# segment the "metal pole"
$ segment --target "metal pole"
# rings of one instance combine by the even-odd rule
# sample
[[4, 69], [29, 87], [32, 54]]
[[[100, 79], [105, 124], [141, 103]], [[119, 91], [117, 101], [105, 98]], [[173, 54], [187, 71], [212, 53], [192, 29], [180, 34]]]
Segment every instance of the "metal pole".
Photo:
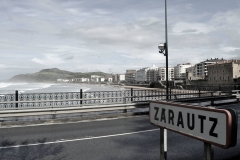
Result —
[[131, 88], [131, 102], [133, 102], [133, 88]]
[[[15, 101], [18, 101], [18, 90], [16, 90], [15, 93]], [[16, 103], [15, 106], [15, 108], [18, 108], [18, 103]]]
[[166, 100], [168, 100], [168, 90], [169, 86], [168, 79], [168, 73], [169, 75], [168, 70], [168, 41], [167, 26], [167, 1], [165, 0], [165, 33], [166, 47], [165, 51], [166, 59], [166, 93], [167, 97], [166, 95]]
[[[167, 4], [166, 0], [165, 1], [165, 30], [166, 46], [165, 50], [166, 62], [166, 100], [168, 101], [169, 98], [168, 93], [169, 95], [168, 90], [169, 86], [168, 81], [168, 43], [167, 26]], [[167, 160], [167, 130], [163, 128], [160, 128], [160, 160]]]
[[83, 93], [81, 88], [80, 91], [80, 97], [81, 101], [80, 99], [80, 103], [82, 106], [82, 95]]
[[214, 160], [214, 150], [212, 145], [208, 143], [204, 142], [204, 160]]
[[163, 128], [160, 128], [160, 160], [167, 160], [167, 130]]

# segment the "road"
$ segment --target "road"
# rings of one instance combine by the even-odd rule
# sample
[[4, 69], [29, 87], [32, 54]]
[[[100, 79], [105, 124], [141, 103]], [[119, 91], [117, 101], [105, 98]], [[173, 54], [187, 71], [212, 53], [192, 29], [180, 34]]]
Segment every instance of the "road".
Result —
[[[0, 134], [1, 138], [0, 145], [0, 159], [3, 160], [54, 160], [116, 160], [141, 160], [155, 160], [160, 158], [159, 147], [159, 128], [152, 126], [149, 122], [148, 116], [135, 117], [131, 117], [114, 119], [106, 119], [91, 121], [85, 121], [72, 123], [48, 124], [34, 126], [4, 127], [0, 128]], [[198, 160], [203, 159], [203, 142], [169, 131], [168, 132], [168, 159], [177, 160]], [[214, 146], [215, 154], [215, 159], [240, 159], [240, 136], [238, 136], [238, 144], [233, 148], [223, 149]]]

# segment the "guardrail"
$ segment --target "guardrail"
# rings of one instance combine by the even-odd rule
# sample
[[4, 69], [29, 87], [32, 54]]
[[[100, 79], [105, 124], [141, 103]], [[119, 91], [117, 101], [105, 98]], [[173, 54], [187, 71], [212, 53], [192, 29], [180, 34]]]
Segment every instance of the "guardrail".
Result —
[[[31, 116], [50, 115], [65, 114], [76, 113], [97, 112], [106, 111], [123, 110], [125, 113], [128, 109], [143, 108], [147, 108], [149, 103], [147, 99], [152, 96], [152, 99], [156, 99], [160, 96], [162, 98], [167, 96], [162, 94], [161, 95], [152, 95], [121, 97], [96, 98], [69, 99], [63, 100], [39, 100], [31, 101], [33, 100], [23, 101], [10, 101], [0, 102], [0, 105], [5, 104], [5, 105], [10, 104], [14, 104], [17, 106], [21, 106], [23, 107], [1, 108], [0, 111], [0, 118], [15, 117]], [[90, 104], [83, 104], [79, 103], [75, 105], [61, 106], [63, 105], [54, 105], [54, 103], [61, 103], [63, 102], [71, 104], [72, 101], [78, 101], [76, 102], [85, 101], [97, 100], [102, 101], [108, 100], [111, 99], [121, 99], [122, 103], [110, 104], [112, 103]], [[219, 93], [213, 92], [204, 92], [200, 93], [192, 93], [191, 96], [187, 93], [183, 94], [173, 94], [169, 96], [170, 98], [177, 99], [187, 95], [191, 97], [191, 98], [198, 97], [206, 97], [206, 95], [219, 95]], [[44, 104], [44, 106], [36, 105], [21, 105], [24, 104], [40, 104], [38, 103]], [[133, 99], [131, 100], [137, 99], [138, 101], [127, 102], [127, 99]], [[139, 101], [140, 98], [143, 101]]]
[[31, 116], [51, 115], [62, 114], [81, 113], [91, 112], [95, 112], [110, 111], [123, 110], [125, 113], [127, 109], [143, 108], [147, 108], [149, 103], [150, 102], [139, 102], [137, 103], [122, 104], [118, 104], [112, 105], [114, 104], [108, 105], [89, 106], [79, 107], [70, 107], [50, 108], [43, 108], [33, 109], [7, 110], [2, 110], [0, 113], [0, 118], [16, 117]]

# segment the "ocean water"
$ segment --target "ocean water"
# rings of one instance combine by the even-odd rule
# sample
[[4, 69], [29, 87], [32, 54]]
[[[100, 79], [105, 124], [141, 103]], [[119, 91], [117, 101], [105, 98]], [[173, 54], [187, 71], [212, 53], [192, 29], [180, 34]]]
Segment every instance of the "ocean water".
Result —
[[0, 94], [14, 94], [17, 89], [19, 93], [46, 93], [65, 92], [79, 92], [81, 88], [84, 91], [82, 92], [97, 91], [116, 91], [125, 90], [124, 88], [120, 87], [113, 86], [109, 85], [99, 84], [86, 84], [66, 83], [14, 83], [0, 82]]

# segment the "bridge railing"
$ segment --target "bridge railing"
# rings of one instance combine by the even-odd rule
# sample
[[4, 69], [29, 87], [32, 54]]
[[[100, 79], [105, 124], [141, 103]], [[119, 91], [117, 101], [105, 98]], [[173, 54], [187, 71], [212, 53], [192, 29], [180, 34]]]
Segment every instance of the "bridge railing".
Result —
[[[1, 101], [0, 106], [4, 106], [0, 108], [0, 118], [26, 117], [29, 116], [39, 116], [52, 115], [55, 120], [56, 115], [69, 114], [75, 114], [93, 112], [102, 112], [117, 111], [121, 110], [126, 113], [128, 109], [129, 110], [143, 108], [147, 109], [149, 105], [149, 100], [165, 100], [167, 94], [163, 94], [160, 92], [151, 92], [154, 94], [149, 94], [149, 92], [138, 91], [136, 95], [131, 96], [111, 97], [108, 96], [104, 98], [82, 98], [77, 99], [70, 96], [68, 99], [60, 98], [59, 99], [49, 98], [48, 99], [44, 97], [44, 100], [38, 100], [39, 97], [36, 97], [34, 100], [29, 98], [24, 100], [18, 101], [12, 99], [11, 101]], [[175, 99], [184, 99], [183, 96], [192, 99], [199, 97], [209, 97], [208, 95], [214, 96], [215, 95], [219, 96], [219, 92], [203, 92], [199, 92], [188, 94], [190, 93], [185, 93], [171, 94], [170, 98]], [[112, 103], [111, 99], [119, 99], [118, 103]], [[93, 101], [96, 103], [80, 103], [85, 101], [87, 102], [89, 101]], [[105, 103], [109, 101], [111, 103]], [[150, 95], [145, 95], [147, 93]], [[155, 93], [160, 93], [159, 95]], [[12, 107], [7, 107], [10, 105]], [[3, 121], [5, 119], [0, 119]]]
[[[94, 92], [78, 93], [74, 92], [58, 93], [36, 93], [17, 94], [17, 91], [15, 95], [11, 94], [2, 96], [0, 96], [0, 109], [7, 109], [36, 108], [47, 108], [45, 107], [52, 108], [62, 107], [85, 106], [93, 105], [110, 104], [124, 104], [134, 102], [140, 102], [152, 100], [165, 100], [166, 96], [165, 92], [161, 90], [129, 90], [131, 91], [126, 91]], [[191, 98], [198, 97], [217, 96], [221, 93], [217, 92], [199, 91], [192, 92], [192, 93], [180, 91], [176, 91], [172, 90], [171, 94], [169, 95], [170, 99], [175, 100], [173, 99]]]

